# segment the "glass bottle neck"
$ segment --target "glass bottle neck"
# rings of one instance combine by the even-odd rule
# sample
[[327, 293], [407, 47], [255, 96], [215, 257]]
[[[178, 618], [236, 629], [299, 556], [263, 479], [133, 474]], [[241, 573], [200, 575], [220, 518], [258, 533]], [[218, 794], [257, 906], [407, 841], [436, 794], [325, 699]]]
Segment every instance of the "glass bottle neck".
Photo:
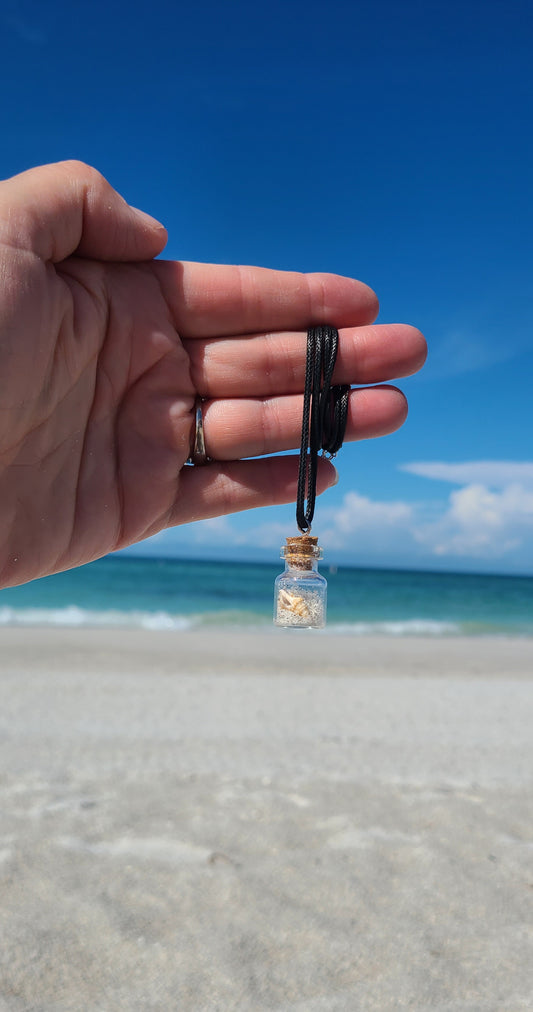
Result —
[[294, 560], [286, 558], [285, 561], [285, 572], [289, 571], [293, 574], [303, 576], [313, 572], [318, 572], [318, 560], [310, 558], [306, 558], [300, 563], [296, 564]]

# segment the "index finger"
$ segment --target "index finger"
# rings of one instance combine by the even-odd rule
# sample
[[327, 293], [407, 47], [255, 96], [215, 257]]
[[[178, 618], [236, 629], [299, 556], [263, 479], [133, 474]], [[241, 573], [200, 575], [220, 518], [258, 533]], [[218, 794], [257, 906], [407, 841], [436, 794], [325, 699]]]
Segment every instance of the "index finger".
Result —
[[260, 267], [217, 265], [186, 262], [156, 261], [150, 267], [155, 270], [178, 333], [183, 337], [211, 337], [255, 333], [263, 330], [296, 329], [326, 323], [339, 327], [364, 325], [373, 322], [379, 310], [379, 305], [375, 292], [362, 282], [333, 274], [285, 272]]

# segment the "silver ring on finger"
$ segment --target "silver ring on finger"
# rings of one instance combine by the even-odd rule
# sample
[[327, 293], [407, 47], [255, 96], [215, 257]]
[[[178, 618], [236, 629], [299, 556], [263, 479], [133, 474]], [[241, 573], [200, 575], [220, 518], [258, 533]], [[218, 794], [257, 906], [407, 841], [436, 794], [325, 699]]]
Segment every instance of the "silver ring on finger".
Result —
[[202, 407], [203, 401], [201, 397], [197, 397], [195, 404], [195, 424], [194, 441], [192, 451], [186, 463], [198, 466], [202, 466], [210, 462], [210, 458], [206, 451], [204, 427]]

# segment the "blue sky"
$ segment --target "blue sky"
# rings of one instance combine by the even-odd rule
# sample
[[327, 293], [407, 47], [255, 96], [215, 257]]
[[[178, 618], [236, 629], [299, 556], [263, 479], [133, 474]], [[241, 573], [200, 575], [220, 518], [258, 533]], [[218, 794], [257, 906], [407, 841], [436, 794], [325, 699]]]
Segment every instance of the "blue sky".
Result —
[[[3, 43], [0, 172], [4, 178], [29, 166], [68, 157], [81, 158], [96, 166], [129, 201], [160, 218], [170, 231], [165, 257], [258, 264], [278, 268], [333, 271], [359, 277], [375, 289], [381, 301], [380, 320], [414, 322], [426, 335], [431, 353], [421, 375], [399, 383], [410, 399], [410, 416], [403, 430], [389, 438], [346, 445], [338, 457], [339, 485], [318, 500], [314, 526], [331, 561], [354, 564], [533, 573], [533, 455], [531, 443], [532, 311], [532, 74], [533, 10], [529, 2], [431, 2], [276, 0], [266, 5], [241, 2], [75, 3], [3, 0], [0, 16]], [[276, 558], [285, 534], [294, 533], [294, 508], [289, 505], [168, 531], [147, 543], [143, 550], [192, 556]]]

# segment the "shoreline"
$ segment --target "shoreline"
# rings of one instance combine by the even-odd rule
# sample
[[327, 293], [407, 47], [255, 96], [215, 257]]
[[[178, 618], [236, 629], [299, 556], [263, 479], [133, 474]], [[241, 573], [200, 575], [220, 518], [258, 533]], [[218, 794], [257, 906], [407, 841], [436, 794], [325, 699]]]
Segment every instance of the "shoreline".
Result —
[[325, 634], [296, 630], [254, 631], [214, 627], [178, 631], [123, 629], [26, 627], [3, 627], [0, 631], [0, 671], [20, 669], [35, 671], [49, 665], [56, 671], [97, 666], [100, 671], [128, 670], [139, 673], [155, 669], [164, 672], [206, 672], [217, 674], [240, 672], [274, 674], [278, 673], [364, 676], [424, 674], [428, 677], [511, 677], [521, 679], [533, 678], [533, 637], [501, 636], [413, 636]]

